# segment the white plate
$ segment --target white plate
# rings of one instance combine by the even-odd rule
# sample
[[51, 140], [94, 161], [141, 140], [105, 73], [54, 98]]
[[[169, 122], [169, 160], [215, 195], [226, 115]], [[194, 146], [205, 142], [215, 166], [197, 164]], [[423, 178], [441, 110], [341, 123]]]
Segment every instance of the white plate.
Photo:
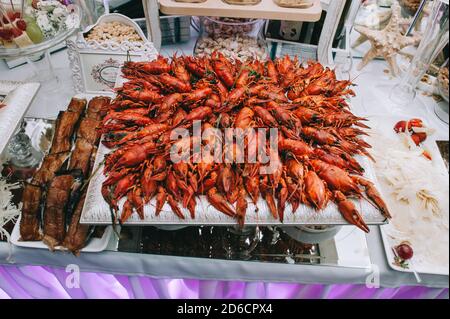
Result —
[[[112, 226], [108, 226], [105, 231], [102, 238], [91, 238], [88, 245], [81, 250], [81, 252], [100, 252], [105, 250], [113, 234]], [[41, 241], [20, 241], [20, 216], [14, 227], [11, 236], [11, 242], [15, 245], [21, 247], [43, 249], [48, 249], [48, 246]], [[78, 94], [73, 97], [82, 99], [83, 98], [87, 99], [88, 103], [93, 97], [98, 96], [93, 94]], [[59, 250], [67, 250], [66, 248], [57, 246], [56, 249]], [[105, 92], [104, 96], [113, 96]]]
[[[393, 128], [396, 123], [401, 120], [408, 120], [412, 118], [409, 116], [399, 116], [395, 115], [391, 116], [384, 116], [379, 115], [375, 116], [371, 116], [369, 126], [376, 128], [378, 132], [382, 132], [382, 135], [390, 139], [399, 139]], [[402, 272], [414, 273], [412, 269], [406, 269], [394, 264], [394, 253], [391, 248], [399, 244], [398, 240], [394, 240], [389, 234], [389, 231], [394, 232], [396, 231], [390, 224], [380, 226], [383, 243], [384, 248], [388, 263], [391, 269]], [[433, 166], [440, 171], [447, 172], [447, 169], [440, 153], [438, 147], [431, 134], [423, 144], [422, 142], [424, 148], [429, 152], [432, 157]], [[441, 265], [414, 263], [414, 257], [413, 262], [415, 270], [419, 273], [442, 275], [449, 275], [449, 268]], [[426, 126], [428, 124], [426, 118], [421, 118]], [[385, 193], [384, 195], [385, 199], [387, 196]]]
[[0, 81], [0, 95], [5, 95], [6, 97], [3, 102], [7, 105], [0, 110], [0, 154], [2, 153], [11, 138], [20, 124], [22, 119], [29, 108], [40, 86], [40, 83], [29, 83], [6, 81]]
[[[381, 226], [380, 228], [383, 241], [383, 245], [386, 255], [388, 263], [391, 269], [401, 272], [413, 273], [413, 270], [409, 268], [403, 268], [394, 264], [394, 260], [395, 256], [391, 248], [395, 245], [393, 239], [390, 239], [387, 230], [388, 225], [385, 226]], [[449, 276], [449, 268], [439, 265], [435, 265], [428, 267], [421, 267], [420, 265], [414, 264], [415, 270], [419, 273], [425, 274], [444, 275]]]
[[[92, 237], [89, 242], [87, 246], [82, 249], [81, 252], [100, 252], [105, 250], [113, 234], [113, 230], [112, 226], [108, 226], [105, 230], [102, 238], [96, 238]], [[20, 216], [14, 227], [11, 236], [11, 242], [16, 246], [28, 248], [43, 249], [50, 249], [41, 241], [20, 241]], [[66, 247], [57, 246], [55, 250], [67, 251]]]

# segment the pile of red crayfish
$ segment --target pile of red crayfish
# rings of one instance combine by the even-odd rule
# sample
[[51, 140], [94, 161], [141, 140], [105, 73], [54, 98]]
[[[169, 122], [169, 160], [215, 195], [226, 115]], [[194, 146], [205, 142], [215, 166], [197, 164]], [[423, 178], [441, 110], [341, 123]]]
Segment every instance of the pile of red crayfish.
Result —
[[[102, 194], [115, 213], [119, 212], [118, 200], [127, 197], [118, 219], [123, 223], [135, 212], [144, 219], [144, 205], [155, 197], [156, 215], [159, 215], [166, 202], [180, 219], [186, 218], [180, 207], [186, 208], [194, 219], [198, 196], [205, 195], [209, 203], [222, 213], [234, 217], [242, 227], [244, 223], [249, 200], [256, 204], [260, 197], [266, 201], [273, 217], [283, 222], [286, 204], [291, 204], [294, 214], [302, 203], [320, 211], [331, 201], [335, 201], [344, 219], [365, 231], [369, 230], [350, 197], [365, 198], [375, 205], [386, 218], [390, 217], [387, 207], [372, 183], [362, 177], [363, 169], [353, 156], [360, 155], [370, 156], [366, 149], [371, 147], [359, 136], [365, 135], [365, 119], [351, 114], [346, 99], [355, 93], [350, 89], [351, 81], [338, 81], [334, 71], [312, 61], [303, 66], [297, 60], [287, 56], [276, 60], [242, 62], [229, 60], [215, 51], [210, 57], [175, 56], [170, 60], [162, 57], [150, 62], [126, 62], [121, 71], [128, 81], [117, 91], [117, 98], [111, 103], [108, 115], [103, 120], [103, 144], [114, 150], [106, 157], [104, 172], [107, 178], [103, 185]], [[204, 158], [195, 161], [192, 157], [186, 161], [175, 163], [171, 160], [170, 149], [176, 143], [189, 146], [197, 142], [191, 131], [189, 136], [175, 141], [171, 140], [171, 132], [176, 128], [191, 128], [195, 120], [201, 121], [202, 130], [209, 128], [239, 128], [245, 131], [254, 128], [278, 128], [278, 151], [269, 148], [269, 139], [262, 147], [269, 153], [275, 169], [269, 174], [260, 174], [260, 162], [215, 162]], [[250, 151], [250, 146], [258, 143], [249, 134], [244, 139], [245, 155]], [[224, 147], [222, 157], [231, 151], [233, 159], [237, 158], [237, 148]], [[199, 142], [204, 152], [212, 141], [214, 137]]]

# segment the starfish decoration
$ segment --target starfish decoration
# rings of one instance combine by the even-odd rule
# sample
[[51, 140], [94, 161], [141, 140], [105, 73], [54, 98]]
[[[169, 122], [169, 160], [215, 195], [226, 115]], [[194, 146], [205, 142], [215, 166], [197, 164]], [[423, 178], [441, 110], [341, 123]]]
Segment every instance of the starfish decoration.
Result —
[[[419, 44], [421, 39], [421, 34], [416, 34], [412, 36], [404, 36], [402, 25], [405, 21], [401, 16], [401, 9], [398, 3], [396, 1], [392, 6], [392, 13], [391, 18], [387, 26], [382, 30], [373, 30], [366, 27], [356, 26], [355, 30], [368, 40], [371, 44], [371, 48], [369, 50], [364, 56], [361, 62], [358, 66], [358, 70], [360, 70], [368, 64], [372, 60], [377, 57], [383, 57], [388, 62], [391, 73], [395, 76], [399, 74], [399, 68], [397, 64], [396, 55], [405, 47]], [[356, 43], [358, 45], [366, 41], [358, 39]]]
[[[404, 34], [413, 20], [413, 18], [399, 18], [399, 24], [401, 27], [401, 33]], [[362, 34], [360, 34], [357, 40], [353, 43], [352, 48], [355, 48], [368, 41], [369, 41], [369, 39], [366, 35]], [[377, 28], [366, 26], [361, 25], [361, 27], [365, 27], [370, 29], [373, 30], [381, 30], [379, 29], [384, 28], [388, 25], [386, 23], [384, 26]], [[390, 18], [392, 16], [389, 16], [389, 20]]]

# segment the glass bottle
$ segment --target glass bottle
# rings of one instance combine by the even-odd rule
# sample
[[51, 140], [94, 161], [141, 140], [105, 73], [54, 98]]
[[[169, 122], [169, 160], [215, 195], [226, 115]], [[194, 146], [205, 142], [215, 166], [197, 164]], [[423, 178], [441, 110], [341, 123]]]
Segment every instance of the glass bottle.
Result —
[[7, 149], [7, 157], [9, 158], [9, 162], [13, 170], [15, 175], [20, 178], [25, 179], [37, 168], [43, 158], [43, 154], [39, 151], [34, 148], [31, 142], [30, 138], [25, 132], [23, 124], [22, 127], [18, 133], [12, 137], [8, 144]]
[[248, 260], [252, 257], [252, 253], [260, 242], [261, 238], [259, 227], [246, 226], [242, 229], [237, 226], [235, 227], [227, 227], [225, 232], [222, 237], [222, 244], [225, 251], [225, 256], [227, 259], [242, 260]]
[[399, 83], [392, 90], [390, 97], [393, 102], [399, 106], [410, 104], [414, 99], [416, 95], [416, 89], [417, 85], [427, 70], [437, 54], [442, 50], [448, 41], [449, 37], [448, 33], [449, 29], [448, 12], [448, 0], [435, 0], [432, 5], [431, 11], [425, 28], [422, 40], [408, 69], [403, 75]]

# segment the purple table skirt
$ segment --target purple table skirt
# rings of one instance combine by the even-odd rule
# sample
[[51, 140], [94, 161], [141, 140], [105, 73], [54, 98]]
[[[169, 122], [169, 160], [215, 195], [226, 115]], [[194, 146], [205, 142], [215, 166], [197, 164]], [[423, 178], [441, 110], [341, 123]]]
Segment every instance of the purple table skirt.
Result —
[[142, 276], [128, 276], [99, 273], [80, 272], [79, 288], [67, 288], [68, 274], [65, 270], [51, 267], [33, 266], [0, 266], [0, 298], [118, 298], [122, 299], [137, 298], [155, 299], [160, 298], [187, 299], [207, 298], [228, 299], [267, 299], [280, 298], [284, 299], [341, 298], [355, 299], [380, 298], [414, 299], [421, 298], [450, 298], [448, 289], [406, 286], [398, 288], [381, 288], [377, 289], [369, 288], [363, 285], [309, 285], [286, 283], [249, 282], [235, 281], [220, 281], [177, 279], [161, 279]]

